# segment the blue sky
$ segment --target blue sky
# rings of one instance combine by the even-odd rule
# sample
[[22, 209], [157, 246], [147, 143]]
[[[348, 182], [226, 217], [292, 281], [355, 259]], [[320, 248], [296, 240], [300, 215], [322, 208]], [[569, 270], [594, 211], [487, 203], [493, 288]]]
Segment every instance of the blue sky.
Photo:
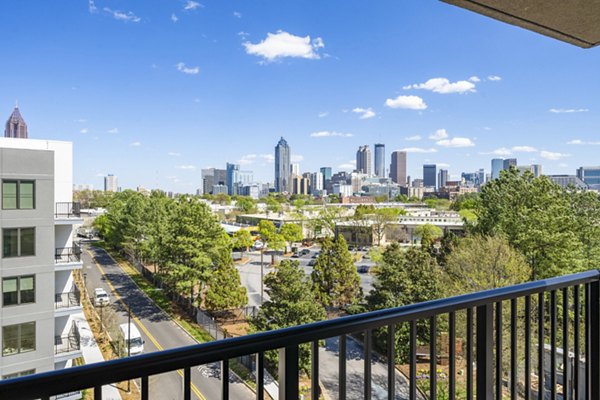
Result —
[[350, 170], [359, 144], [386, 143], [386, 164], [393, 149], [409, 149], [409, 175], [420, 178], [423, 163], [446, 164], [452, 176], [484, 167], [489, 173], [491, 157], [518, 157], [519, 164], [542, 163], [545, 173], [573, 173], [578, 166], [600, 164], [600, 80], [598, 74], [600, 49], [585, 50], [436, 1], [262, 1], [170, 0], [156, 1], [97, 0], [3, 2], [0, 17], [0, 47], [4, 56], [0, 68], [0, 110], [7, 118], [17, 98], [32, 138], [74, 141], [74, 181], [101, 188], [102, 174], [115, 173], [122, 187], [142, 186], [190, 193], [200, 186], [200, 168], [238, 161], [261, 181], [273, 180], [272, 151], [280, 136], [285, 136], [302, 171], [314, 171], [323, 166]]

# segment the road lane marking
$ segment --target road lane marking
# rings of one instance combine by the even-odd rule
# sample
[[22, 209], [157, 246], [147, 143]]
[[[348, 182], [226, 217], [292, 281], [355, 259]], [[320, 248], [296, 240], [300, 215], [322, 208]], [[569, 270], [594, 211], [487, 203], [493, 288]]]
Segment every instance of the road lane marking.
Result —
[[[107, 276], [103, 268], [97, 260], [95, 256], [87, 249], [85, 250], [92, 259], [98, 268], [112, 292], [117, 299], [128, 311], [131, 315], [131, 318], [138, 326], [147, 336], [159, 351], [165, 350], [164, 349], [133, 312], [118, 293]], [[201, 400], [206, 400], [206, 399], [195, 385], [190, 381], [191, 389]], [[182, 370], [175, 371], [184, 379], [184, 374]], [[113, 259], [115, 263], [124, 274], [129, 277], [129, 275], [122, 270], [117, 262]]]

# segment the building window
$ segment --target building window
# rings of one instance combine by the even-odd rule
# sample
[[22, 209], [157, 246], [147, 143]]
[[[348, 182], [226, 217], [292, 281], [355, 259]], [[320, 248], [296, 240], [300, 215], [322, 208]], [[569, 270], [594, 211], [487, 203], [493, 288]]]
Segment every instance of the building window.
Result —
[[2, 185], [2, 209], [35, 209], [35, 182], [27, 180], [3, 180]]
[[2, 377], [3, 380], [16, 378], [24, 376], [31, 375], [35, 374], [36, 369], [29, 369], [31, 370], [27, 370], [14, 373], [10, 374], [4, 375]]
[[33, 303], [35, 302], [35, 278], [33, 274], [28, 276], [24, 276], [5, 278], [2, 281], [3, 306], [15, 305]]
[[35, 322], [29, 322], [20, 324], [4, 326], [2, 329], [2, 356], [8, 356], [21, 353], [33, 351], [35, 350]]
[[8, 229], [3, 229], [3, 257], [7, 258], [10, 257], [14, 257], [31, 256], [35, 255], [35, 228], [10, 228]]

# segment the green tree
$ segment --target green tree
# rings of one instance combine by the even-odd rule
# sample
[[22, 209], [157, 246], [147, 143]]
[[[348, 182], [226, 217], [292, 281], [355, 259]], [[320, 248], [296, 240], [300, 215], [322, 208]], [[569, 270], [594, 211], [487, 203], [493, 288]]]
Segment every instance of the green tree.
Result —
[[442, 237], [443, 233], [442, 229], [434, 225], [430, 224], [424, 224], [417, 227], [414, 232], [414, 235], [420, 238], [421, 242], [421, 246], [424, 248], [428, 248], [432, 246], [438, 238]]
[[[313, 292], [305, 289], [310, 285], [309, 279], [296, 261], [284, 260], [275, 270], [267, 275], [265, 279], [269, 300], [265, 302], [259, 310], [257, 317], [249, 321], [254, 331], [267, 331], [319, 321], [325, 318], [325, 311], [316, 299]], [[310, 343], [300, 345], [299, 352], [299, 368], [309, 374], [310, 368]], [[267, 362], [272, 366], [277, 366], [277, 354], [274, 350], [266, 353]]]
[[360, 291], [360, 280], [355, 266], [353, 260], [343, 236], [339, 235], [334, 241], [326, 237], [322, 244], [321, 252], [316, 261], [312, 274], [312, 287], [318, 300], [326, 307], [338, 307], [348, 304], [356, 303], [359, 297]]
[[238, 196], [236, 199], [236, 205], [242, 212], [247, 214], [250, 213], [255, 213], [256, 211], [256, 202], [251, 198], [247, 196]]
[[457, 245], [447, 258], [446, 271], [448, 278], [448, 296], [507, 286], [527, 281], [531, 275], [531, 269], [521, 254], [510, 246], [506, 240], [497, 236], [490, 236], [470, 235], [459, 240]]
[[303, 233], [302, 228], [300, 225], [293, 223], [287, 223], [282, 226], [280, 230], [280, 234], [291, 248], [292, 243], [302, 241], [303, 237]]
[[[268, 248], [275, 251], [279, 251], [285, 248], [286, 244], [285, 240], [282, 235], [277, 232], [277, 228], [275, 226], [272, 221], [266, 220], [261, 220], [258, 225], [259, 234], [263, 243], [263, 247], [261, 249], [261, 258], [263, 255], [265, 250]], [[276, 254], [272, 253], [272, 259], [271, 263], [275, 265], [275, 255]]]
[[244, 229], [240, 229], [233, 234], [232, 241], [232, 247], [235, 249], [242, 249], [242, 258], [244, 251], [248, 251], [248, 248], [252, 246], [254, 242], [251, 234], [248, 230]]
[[281, 203], [277, 201], [274, 197], [270, 196], [265, 199], [265, 200], [267, 211], [277, 213], [282, 211], [283, 209]]
[[375, 237], [377, 241], [377, 245], [381, 247], [381, 242], [386, 232], [386, 228], [391, 224], [398, 221], [398, 216], [405, 214], [404, 210], [396, 208], [383, 208], [381, 209], [377, 209], [374, 214], [370, 217], [373, 224], [373, 232]]
[[248, 301], [246, 288], [241, 285], [241, 281], [239, 273], [232, 262], [220, 264], [214, 271], [209, 279], [208, 286], [205, 297], [205, 308], [211, 312], [221, 311], [245, 306]]

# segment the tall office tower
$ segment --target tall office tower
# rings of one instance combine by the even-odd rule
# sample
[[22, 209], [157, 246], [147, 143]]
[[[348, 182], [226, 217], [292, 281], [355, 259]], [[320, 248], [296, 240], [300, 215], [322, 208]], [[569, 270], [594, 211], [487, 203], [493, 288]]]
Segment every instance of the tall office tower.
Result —
[[479, 169], [477, 173], [477, 185], [479, 186], [483, 186], [485, 183], [485, 178], [486, 178], [484, 169]]
[[323, 176], [323, 180], [324, 184], [331, 180], [332, 174], [332, 168], [330, 167], [322, 167], [321, 166], [320, 171]]
[[320, 172], [316, 172], [311, 174], [311, 194], [315, 194], [318, 192], [322, 191], [324, 188], [324, 183], [323, 174]]
[[112, 174], [108, 174], [108, 175], [104, 177], [104, 191], [115, 192], [119, 191], [118, 190], [118, 181], [117, 177]]
[[290, 174], [291, 150], [286, 140], [282, 136], [275, 148], [275, 192], [289, 192], [291, 188]]
[[438, 186], [440, 189], [446, 187], [448, 179], [448, 170], [442, 169], [440, 169], [438, 173]]
[[298, 163], [292, 163], [290, 166], [290, 172], [292, 177], [296, 176], [300, 176], [300, 164]]
[[576, 172], [576, 176], [586, 184], [588, 185], [590, 189], [599, 190], [600, 188], [600, 166], [590, 166], [586, 167], [580, 167]]
[[363, 145], [365, 146], [360, 146], [356, 154], [356, 168], [357, 172], [365, 174], [370, 175], [372, 174], [371, 151], [368, 145]]
[[403, 151], [394, 151], [391, 155], [390, 173], [390, 177], [392, 181], [398, 184], [402, 187], [407, 187], [407, 178], [406, 174], [407, 166], [407, 153]]
[[0, 376], [4, 379], [65, 368], [72, 365], [73, 360], [82, 356], [80, 336], [76, 319], [83, 318], [79, 292], [74, 284], [72, 272], [82, 268], [79, 247], [72, 241], [75, 227], [82, 224], [79, 203], [72, 203], [72, 143], [41, 140], [15, 140], [11, 138], [0, 138], [0, 178], [2, 182], [2, 211], [0, 221], [3, 233], [2, 257], [0, 257], [0, 275], [2, 279], [2, 308], [0, 314], [2, 357], [0, 364]]
[[542, 165], [538, 164], [534, 164], [532, 165], [533, 169], [533, 173], [536, 178], [541, 176], [542, 174]]
[[504, 159], [503, 162], [503, 169], [505, 170], [509, 170], [511, 166], [517, 167], [517, 159], [515, 158], [510, 158], [508, 159]]
[[437, 173], [436, 172], [436, 165], [434, 164], [426, 164], [424, 165], [423, 166], [423, 183], [425, 187], [431, 187], [435, 188], [436, 186]]
[[375, 174], [377, 177], [386, 178], [385, 171], [385, 144], [374, 144], [374, 166]]
[[212, 192], [212, 188], [215, 183], [214, 182], [214, 173], [215, 169], [213, 168], [209, 168], [207, 169], [202, 169], [201, 171], [202, 187], [202, 194], [209, 194]]
[[493, 179], [497, 179], [500, 177], [500, 173], [504, 168], [504, 160], [502, 159], [492, 159], [491, 162], [491, 178]]
[[226, 184], [228, 193], [230, 196], [237, 195], [237, 185], [240, 179], [239, 178], [240, 168], [239, 164], [226, 163]]
[[7, 138], [28, 138], [28, 130], [27, 125], [21, 115], [17, 104], [12, 113], [8, 119], [5, 126], [5, 131], [4, 136]]

